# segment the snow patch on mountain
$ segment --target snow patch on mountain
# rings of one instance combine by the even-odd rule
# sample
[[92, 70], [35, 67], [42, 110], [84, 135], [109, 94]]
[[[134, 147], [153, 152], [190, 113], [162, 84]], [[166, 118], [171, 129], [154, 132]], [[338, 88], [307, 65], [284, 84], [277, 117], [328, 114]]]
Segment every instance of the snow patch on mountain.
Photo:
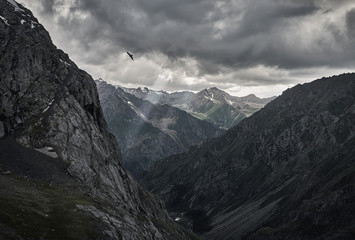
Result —
[[[62, 63], [64, 63], [66, 66], [71, 66], [72, 65], [67, 62], [61, 59], [59, 59]], [[32, 25], [31, 25], [31, 28], [32, 28]], [[32, 23], [31, 23], [32, 24]]]
[[8, 26], [10, 26], [10, 24], [9, 24], [7, 19], [0, 15], [0, 19]]
[[35, 150], [44, 154], [50, 157], [54, 158], [58, 158], [58, 155], [52, 147], [45, 147], [43, 148], [34, 148]]
[[48, 111], [48, 110], [52, 105], [54, 101], [54, 99], [52, 99], [48, 106], [41, 112], [44, 113]]

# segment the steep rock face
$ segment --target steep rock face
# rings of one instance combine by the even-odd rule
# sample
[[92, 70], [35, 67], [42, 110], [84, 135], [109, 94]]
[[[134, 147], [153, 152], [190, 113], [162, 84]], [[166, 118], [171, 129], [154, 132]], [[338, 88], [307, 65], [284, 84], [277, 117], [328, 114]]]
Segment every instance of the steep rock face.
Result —
[[97, 200], [107, 203], [108, 208], [99, 210], [91, 205], [80, 210], [88, 212], [103, 223], [107, 239], [166, 239], [165, 233], [157, 229], [152, 220], [171, 222], [160, 201], [137, 185], [122, 167], [121, 158], [114, 136], [109, 133], [101, 110], [95, 83], [87, 73], [79, 69], [64, 52], [56, 48], [52, 43], [48, 33], [32, 14], [29, 10], [12, 0], [0, 0], [0, 100], [0, 137], [4, 139], [14, 139], [24, 146], [39, 150], [53, 158], [57, 157], [67, 163], [67, 171], [86, 187], [88, 187], [91, 196]]
[[258, 98], [253, 94], [243, 97], [238, 97], [232, 96], [225, 92], [215, 87], [211, 88], [205, 89], [197, 93], [187, 92], [189, 91], [169, 93], [162, 91], [156, 91], [145, 88], [140, 88], [134, 89], [124, 88], [124, 90], [140, 98], [153, 102], [153, 103], [166, 104], [179, 108], [188, 112], [198, 118], [208, 121], [217, 125], [220, 127], [227, 129], [233, 126], [246, 117], [248, 117], [259, 110], [276, 97], [266, 98]]
[[215, 137], [223, 132], [222, 130], [210, 123], [200, 120], [177, 108], [167, 105], [155, 105], [148, 101], [143, 100], [123, 91], [121, 88], [110, 85], [103, 81], [96, 81], [100, 99], [104, 114], [107, 121], [109, 130], [115, 135], [121, 150], [125, 167], [134, 175], [138, 177], [143, 171], [147, 170], [152, 163], [157, 160], [173, 154], [180, 153], [187, 150], [190, 146], [195, 145], [208, 138]]
[[[207, 232], [206, 239], [241, 239], [244, 235], [245, 239], [317, 239], [349, 239], [354, 237], [355, 222], [354, 213], [355, 152], [354, 148], [355, 138], [355, 74], [344, 74], [336, 77], [325, 78], [287, 90], [261, 110], [238, 124], [220, 137], [198, 146], [181, 155], [176, 155], [156, 163], [152, 171], [145, 178], [148, 188], [164, 199], [171, 211], [193, 212], [196, 229]], [[212, 228], [200, 227], [208, 222]]]

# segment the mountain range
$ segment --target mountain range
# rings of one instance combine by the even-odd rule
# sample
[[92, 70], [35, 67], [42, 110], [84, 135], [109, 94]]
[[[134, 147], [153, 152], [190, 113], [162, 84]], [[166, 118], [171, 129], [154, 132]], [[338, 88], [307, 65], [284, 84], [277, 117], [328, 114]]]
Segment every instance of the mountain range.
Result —
[[321, 79], [286, 90], [283, 94], [267, 104], [264, 108], [242, 121], [219, 137], [207, 141], [182, 154], [172, 156], [155, 163], [151, 171], [144, 176], [141, 182], [150, 190], [164, 200], [170, 212], [179, 218], [182, 224], [188, 224], [192, 219], [194, 231], [203, 232], [205, 239], [353, 239], [355, 235], [355, 161], [355, 73]]
[[[102, 81], [95, 82], [89, 74], [82, 70], [62, 51], [53, 44], [48, 33], [30, 11], [13, 0], [0, 0], [0, 239], [87, 239], [164, 240], [205, 239], [209, 240], [314, 239], [355, 239], [355, 73], [349, 73], [317, 80], [288, 89], [277, 98], [259, 99], [252, 95], [241, 98], [233, 97], [215, 87], [195, 93], [190, 92], [170, 93], [145, 89], [126, 89], [110, 85]], [[139, 180], [146, 188], [141, 187], [124, 167], [119, 144], [133, 172], [141, 172]], [[136, 161], [145, 154], [155, 162], [145, 159]], [[158, 160], [172, 152], [178, 153]], [[220, 128], [229, 128], [222, 133]]]
[[108, 84], [102, 80], [96, 80], [100, 101], [104, 115], [107, 122], [109, 131], [115, 135], [119, 146], [121, 150], [124, 165], [134, 176], [138, 177], [142, 172], [147, 170], [153, 162], [173, 154], [184, 152], [190, 147], [199, 143], [208, 138], [213, 138], [225, 132], [218, 127], [208, 122], [196, 118], [184, 111], [166, 104], [162, 105], [158, 104], [154, 104], [149, 101], [138, 98], [136, 96], [126, 92], [121, 88]]
[[139, 98], [149, 101], [156, 104], [167, 104], [181, 109], [202, 120], [205, 120], [215, 124], [222, 128], [227, 129], [233, 126], [245, 118], [250, 116], [262, 108], [269, 102], [276, 97], [266, 98], [259, 98], [252, 94], [244, 97], [240, 97], [232, 96], [225, 92], [215, 87], [205, 89], [199, 92], [195, 93], [187, 91], [170, 93], [163, 91], [157, 91], [149, 89], [145, 87], [146, 88], [122, 88], [127, 92], [132, 94]]

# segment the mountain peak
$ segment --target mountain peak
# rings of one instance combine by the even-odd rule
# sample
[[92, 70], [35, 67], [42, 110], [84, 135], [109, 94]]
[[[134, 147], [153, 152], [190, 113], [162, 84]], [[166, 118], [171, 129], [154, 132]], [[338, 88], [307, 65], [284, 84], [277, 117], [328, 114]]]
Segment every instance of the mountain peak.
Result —
[[216, 87], [209, 87], [211, 88], [206, 88], [210, 91], [221, 91], [222, 93], [222, 90], [221, 90]]
[[103, 83], [107, 84], [107, 82], [101, 78], [99, 78], [95, 80], [95, 83], [99, 84], [97, 83]]
[[[0, 183], [4, 180], [22, 188], [24, 195], [14, 195], [10, 192], [0, 191], [0, 202], [6, 202], [9, 209], [26, 215], [26, 220], [9, 215], [13, 221], [6, 221], [7, 215], [2, 212], [0, 222], [0, 238], [8, 236], [8, 232], [13, 236], [20, 239], [24, 238], [39, 239], [45, 235], [50, 239], [52, 235], [46, 229], [55, 229], [55, 235], [65, 239], [80, 239], [69, 225], [73, 222], [79, 222], [82, 226], [90, 221], [92, 227], [83, 238], [102, 239], [167, 239], [166, 234], [174, 233], [163, 226], [155, 226], [154, 222], [159, 221], [174, 226], [162, 204], [158, 199], [139, 186], [122, 166], [120, 150], [114, 137], [108, 130], [100, 104], [97, 88], [94, 81], [90, 75], [76, 66], [65, 53], [53, 44], [47, 31], [38, 23], [29, 10], [12, 0], [0, 0], [0, 36], [2, 44], [0, 63], [1, 68], [0, 75], [1, 82], [0, 91], [0, 152], [8, 151], [4, 143], [13, 141], [17, 146], [13, 149], [27, 149], [15, 154], [11, 161], [0, 156]], [[63, 186], [54, 186], [41, 170], [48, 166], [55, 173], [59, 171], [58, 176], [68, 176], [72, 181], [63, 183]], [[77, 194], [76, 198], [65, 199], [63, 207], [49, 202], [63, 202], [62, 195], [67, 196], [69, 191]], [[5, 168], [10, 168], [14, 175], [3, 174]], [[55, 218], [55, 213], [60, 211], [60, 219]], [[100, 234], [105, 236], [96, 238], [94, 234]], [[49, 192], [53, 198], [47, 201]], [[63, 218], [68, 219], [67, 223], [62, 223]], [[16, 201], [9, 200], [9, 196], [13, 197]], [[26, 228], [22, 227], [25, 220]], [[101, 81], [96, 82], [105, 86]]]
[[202, 120], [206, 120], [219, 126], [225, 129], [229, 128], [234, 125], [242, 119], [251, 115], [267, 104], [272, 99], [261, 100], [257, 98], [250, 97], [240, 98], [232, 96], [216, 87], [210, 87], [212, 88], [207, 88], [195, 93], [187, 91], [168, 93], [164, 91], [159, 91], [149, 90], [149, 92], [143, 92], [142, 88], [132, 89], [124, 88], [125, 91], [134, 95], [139, 98], [150, 101], [155, 104], [157, 103], [162, 105], [167, 104], [181, 109], [190, 113], [194, 116]]
[[212, 99], [215, 95], [216, 94], [220, 95], [218, 94], [223, 93], [223, 91], [215, 87], [210, 87], [212, 88], [206, 88], [197, 93], [197, 95], [202, 94], [206, 96], [212, 97]]

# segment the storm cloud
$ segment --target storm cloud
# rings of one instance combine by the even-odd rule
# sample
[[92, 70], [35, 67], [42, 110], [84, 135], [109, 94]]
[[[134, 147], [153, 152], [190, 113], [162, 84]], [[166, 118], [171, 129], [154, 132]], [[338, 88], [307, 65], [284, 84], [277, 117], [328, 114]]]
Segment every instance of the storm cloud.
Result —
[[[283, 85], [288, 86], [317, 77], [352, 69], [354, 65], [355, 52], [352, 48], [355, 37], [355, 3], [351, 1], [301, 0], [297, 1], [289, 0], [225, 0], [221, 1], [211, 0], [107, 0], [103, 1], [89, 0], [41, 0], [34, 4], [30, 4], [43, 20], [43, 25], [56, 26], [57, 32], [50, 32], [55, 41], [77, 61], [79, 66], [83, 66], [93, 75], [101, 75], [108, 81], [124, 84], [153, 86], [158, 79], [165, 84], [156, 87], [163, 87], [167, 90], [178, 90], [185, 88], [194, 90], [215, 85], [226, 90], [242, 86], [264, 86]], [[123, 54], [127, 51], [133, 52], [137, 61], [133, 67]]]

